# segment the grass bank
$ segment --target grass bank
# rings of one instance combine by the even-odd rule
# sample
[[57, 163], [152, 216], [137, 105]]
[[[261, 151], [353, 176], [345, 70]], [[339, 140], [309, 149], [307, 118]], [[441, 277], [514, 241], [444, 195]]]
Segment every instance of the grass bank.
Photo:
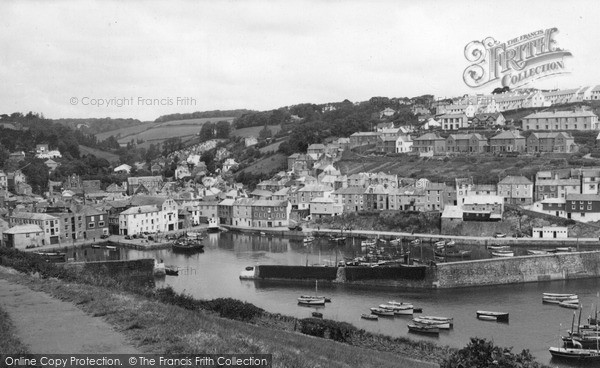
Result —
[[0, 354], [6, 354], [10, 353], [15, 354], [25, 354], [29, 353], [27, 347], [17, 338], [15, 327], [12, 322], [8, 314], [4, 310], [0, 309]]

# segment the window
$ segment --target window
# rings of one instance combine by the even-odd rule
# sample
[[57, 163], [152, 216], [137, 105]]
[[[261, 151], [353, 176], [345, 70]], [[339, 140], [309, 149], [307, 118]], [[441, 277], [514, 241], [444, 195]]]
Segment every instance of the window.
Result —
[[88, 228], [94, 228], [95, 227], [95, 223], [88, 223]]
[[100, 221], [98, 224], [99, 228], [100, 227], [106, 226], [105, 225], [104, 221]]

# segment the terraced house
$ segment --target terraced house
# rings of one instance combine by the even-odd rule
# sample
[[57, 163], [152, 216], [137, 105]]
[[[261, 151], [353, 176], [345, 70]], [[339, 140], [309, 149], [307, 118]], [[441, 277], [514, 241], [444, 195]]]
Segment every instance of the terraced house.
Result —
[[515, 131], [509, 130], [510, 131], [505, 131], [497, 135], [490, 138], [489, 142], [489, 146], [490, 152], [494, 153], [511, 152], [526, 152], [526, 138], [521, 135], [519, 131]]
[[557, 153], [568, 153], [577, 152], [578, 146], [574, 143], [574, 139], [572, 135], [566, 132], [532, 132], [526, 140], [526, 148], [528, 153], [546, 153], [550, 152]]
[[281, 227], [287, 227], [289, 223], [289, 216], [291, 209], [291, 204], [287, 201], [257, 200], [252, 204], [252, 226], [260, 228]]
[[585, 110], [573, 111], [554, 111], [548, 111], [536, 113], [527, 116], [522, 119], [523, 130], [548, 130], [552, 131], [575, 130], [598, 130], [598, 117], [593, 112]]
[[453, 134], [449, 135], [445, 142], [446, 144], [446, 152], [451, 153], [483, 153], [487, 151], [488, 142], [486, 138], [477, 133], [471, 134]]
[[356, 212], [363, 211], [365, 208], [364, 203], [364, 199], [363, 195], [366, 189], [361, 186], [354, 186], [356, 187], [341, 188], [332, 193], [332, 196], [337, 203], [343, 205], [343, 213]]
[[426, 156], [441, 155], [445, 154], [446, 150], [446, 140], [440, 136], [436, 133], [427, 133], [413, 140], [413, 144], [412, 148], [413, 152], [417, 152], [421, 156]]

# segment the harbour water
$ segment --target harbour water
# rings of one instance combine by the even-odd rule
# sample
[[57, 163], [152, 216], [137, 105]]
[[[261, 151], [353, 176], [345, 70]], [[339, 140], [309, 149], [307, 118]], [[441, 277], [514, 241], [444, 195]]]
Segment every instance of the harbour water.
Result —
[[[542, 303], [542, 292], [577, 293], [583, 306], [582, 323], [596, 306], [600, 280], [596, 279], [583, 280], [559, 281], [446, 290], [404, 290], [318, 282], [318, 292], [331, 298], [332, 302], [318, 308], [324, 318], [348, 322], [367, 331], [393, 336], [409, 336], [414, 339], [431, 341], [438, 344], [464, 348], [470, 337], [486, 338], [501, 346], [512, 347], [515, 353], [527, 348], [540, 362], [554, 366], [567, 366], [550, 358], [548, 347], [559, 345], [559, 336], [570, 330], [574, 310]], [[179, 268], [179, 276], [157, 279], [157, 287], [171, 285], [175, 290], [203, 299], [231, 297], [252, 303], [268, 311], [302, 318], [309, 317], [317, 308], [297, 305], [297, 297], [302, 294], [314, 294], [316, 285], [311, 282], [298, 282], [239, 280], [239, 273], [244, 267], [260, 264], [292, 265], [333, 264], [344, 257], [352, 258], [362, 253], [359, 240], [353, 245], [349, 239], [345, 245], [332, 245], [323, 239], [307, 246], [300, 240], [228, 232], [220, 234], [210, 234], [203, 240], [205, 252], [188, 255], [172, 253], [170, 249], [146, 251], [123, 249], [88, 248], [68, 251], [68, 256], [80, 260], [156, 258]], [[454, 328], [440, 333], [439, 338], [410, 334], [407, 327], [410, 317], [380, 318], [378, 322], [360, 319], [361, 313], [369, 313], [369, 308], [391, 300], [408, 301], [423, 309], [423, 314], [454, 317]], [[478, 320], [475, 315], [477, 310], [510, 312], [509, 324]], [[473, 251], [473, 256], [486, 256], [488, 251], [478, 248], [465, 248]], [[427, 249], [415, 248], [411, 250], [417, 256], [426, 257]]]

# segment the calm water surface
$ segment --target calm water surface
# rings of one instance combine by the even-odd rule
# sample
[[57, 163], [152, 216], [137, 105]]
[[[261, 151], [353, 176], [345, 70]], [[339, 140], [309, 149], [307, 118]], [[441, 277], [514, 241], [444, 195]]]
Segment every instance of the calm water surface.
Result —
[[[447, 290], [403, 290], [336, 284], [319, 282], [319, 294], [331, 297], [333, 301], [318, 309], [325, 318], [348, 322], [366, 330], [392, 336], [404, 336], [462, 348], [474, 336], [493, 340], [497, 345], [511, 347], [516, 353], [528, 348], [541, 363], [564, 367], [564, 363], [551, 360], [547, 348], [559, 345], [559, 335], [570, 329], [574, 310], [541, 303], [542, 292], [577, 293], [583, 304], [583, 321], [595, 306], [600, 285], [599, 279], [580, 280], [547, 282]], [[301, 241], [272, 237], [231, 233], [211, 234], [204, 240], [205, 252], [191, 255], [173, 254], [170, 249], [147, 251], [95, 248], [71, 250], [69, 256], [87, 260], [152, 258], [164, 260], [165, 264], [180, 267], [179, 276], [157, 279], [157, 287], [169, 285], [176, 290], [203, 299], [231, 297], [252, 303], [268, 311], [302, 318], [308, 317], [318, 308], [298, 306], [297, 297], [302, 294], [314, 294], [315, 283], [239, 280], [239, 273], [246, 266], [261, 264], [296, 265], [334, 263], [344, 257], [353, 257], [363, 253], [358, 240], [353, 244], [349, 239], [344, 246], [333, 246], [323, 239], [310, 246], [304, 246]], [[360, 319], [361, 313], [368, 313], [370, 308], [390, 300], [409, 301], [423, 309], [423, 314], [454, 317], [454, 328], [448, 331], [442, 330], [438, 338], [409, 334], [407, 327], [410, 317], [380, 318], [378, 322]], [[510, 324], [477, 320], [475, 313], [477, 309], [510, 312]], [[411, 248], [413, 256], [426, 258], [431, 256], [430, 247]], [[458, 247], [473, 250], [473, 257], [487, 257], [488, 251], [479, 247]]]

